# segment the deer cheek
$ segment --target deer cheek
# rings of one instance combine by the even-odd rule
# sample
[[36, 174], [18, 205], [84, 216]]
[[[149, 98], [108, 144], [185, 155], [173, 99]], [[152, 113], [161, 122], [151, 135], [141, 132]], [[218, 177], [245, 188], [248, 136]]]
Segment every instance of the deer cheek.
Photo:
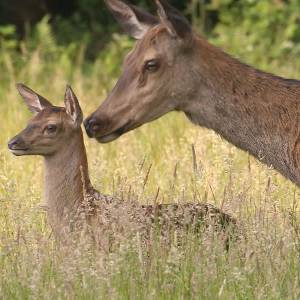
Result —
[[142, 72], [142, 73], [139, 78], [138, 83], [138, 87], [140, 88], [146, 85], [147, 81], [147, 76], [146, 72]]

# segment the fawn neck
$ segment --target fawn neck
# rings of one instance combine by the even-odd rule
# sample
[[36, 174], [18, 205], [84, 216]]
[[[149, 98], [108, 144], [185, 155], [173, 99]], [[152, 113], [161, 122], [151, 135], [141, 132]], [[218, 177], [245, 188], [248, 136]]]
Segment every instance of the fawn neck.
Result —
[[67, 141], [63, 147], [56, 153], [50, 156], [45, 157], [45, 196], [49, 217], [51, 222], [63, 221], [65, 218], [72, 217], [71, 215], [82, 202], [84, 198], [84, 193], [90, 191], [91, 187], [88, 171], [88, 166], [82, 131], [79, 128], [78, 132], [74, 133], [71, 139]]
[[198, 46], [194, 59], [198, 62], [191, 71], [190, 81], [194, 87], [190, 100], [184, 102], [181, 108], [194, 123], [212, 129], [238, 147], [247, 151], [267, 164], [271, 165], [285, 176], [300, 185], [300, 123], [298, 122], [300, 115], [299, 105], [300, 101], [300, 81], [284, 79], [262, 72], [243, 64], [209, 44], [204, 40], [200, 39], [196, 42]]

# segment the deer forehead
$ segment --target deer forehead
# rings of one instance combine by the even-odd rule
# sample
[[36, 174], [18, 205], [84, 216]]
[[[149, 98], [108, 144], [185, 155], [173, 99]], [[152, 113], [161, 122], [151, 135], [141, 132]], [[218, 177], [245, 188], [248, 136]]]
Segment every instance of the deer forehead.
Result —
[[157, 25], [148, 31], [144, 38], [138, 41], [137, 41], [133, 54], [138, 56], [142, 55], [152, 49], [152, 51], [158, 51], [165, 50], [166, 46], [172, 43], [172, 39], [167, 32], [167, 31], [163, 26], [159, 25]]
[[170, 36], [165, 28], [159, 25], [148, 31], [146, 35], [142, 40], [137, 42], [136, 47], [130, 55], [130, 59], [134, 60], [145, 61], [152, 59], [158, 58], [166, 62], [169, 66], [173, 64], [177, 55], [178, 55], [182, 46], [178, 40], [171, 37]]
[[55, 123], [62, 122], [67, 116], [65, 109], [66, 108], [56, 107], [49, 107], [51, 108], [46, 108], [36, 115], [31, 121], [31, 123], [41, 124], [42, 123], [51, 123], [51, 122]]

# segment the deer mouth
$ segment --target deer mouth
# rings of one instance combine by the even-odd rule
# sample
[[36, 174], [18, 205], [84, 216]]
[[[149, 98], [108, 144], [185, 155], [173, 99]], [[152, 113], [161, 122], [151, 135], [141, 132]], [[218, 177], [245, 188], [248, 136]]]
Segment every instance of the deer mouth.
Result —
[[25, 149], [9, 149], [10, 152], [16, 156], [19, 156], [26, 155], [29, 149], [27, 148], [23, 148]]
[[113, 141], [120, 137], [123, 134], [120, 134], [116, 132], [113, 133], [99, 137], [96, 137], [96, 140], [100, 143], [108, 143]]
[[11, 153], [17, 156], [24, 155], [26, 155], [28, 150], [29, 150], [29, 147], [26, 146], [22, 139], [16, 137], [12, 139], [8, 142], [8, 148]]
[[108, 134], [103, 135], [95, 137], [98, 142], [101, 143], [107, 143], [111, 142], [115, 140], [127, 132], [133, 129], [131, 126], [131, 120], [124, 125], [118, 129]]

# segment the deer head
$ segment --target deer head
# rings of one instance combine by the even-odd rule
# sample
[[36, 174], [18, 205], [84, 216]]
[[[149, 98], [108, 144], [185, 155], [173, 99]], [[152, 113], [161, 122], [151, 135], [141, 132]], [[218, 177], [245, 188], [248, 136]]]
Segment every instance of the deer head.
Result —
[[95, 138], [100, 142], [109, 142], [117, 138], [121, 135], [146, 123], [152, 121], [173, 110], [181, 110], [184, 103], [180, 100], [191, 98], [198, 87], [193, 81], [193, 51], [194, 35], [188, 21], [174, 8], [162, 1], [156, 1], [158, 9], [158, 17], [153, 16], [146, 12], [132, 5], [127, 4], [120, 0], [105, 0], [108, 6], [127, 33], [137, 40], [135, 47], [127, 56], [124, 61], [123, 72], [121, 76], [113, 90], [101, 106], [90, 116], [85, 121], [85, 127], [88, 135]]
[[65, 107], [58, 107], [54, 106], [46, 99], [23, 84], [18, 84], [17, 88], [23, 99], [34, 116], [29, 122], [26, 128], [8, 142], [8, 149], [15, 155], [19, 156], [24, 155], [36, 155], [49, 156], [57, 152], [68, 140], [75, 133], [79, 131], [83, 118], [82, 112], [76, 97], [70, 86], [67, 86], [65, 94]]

